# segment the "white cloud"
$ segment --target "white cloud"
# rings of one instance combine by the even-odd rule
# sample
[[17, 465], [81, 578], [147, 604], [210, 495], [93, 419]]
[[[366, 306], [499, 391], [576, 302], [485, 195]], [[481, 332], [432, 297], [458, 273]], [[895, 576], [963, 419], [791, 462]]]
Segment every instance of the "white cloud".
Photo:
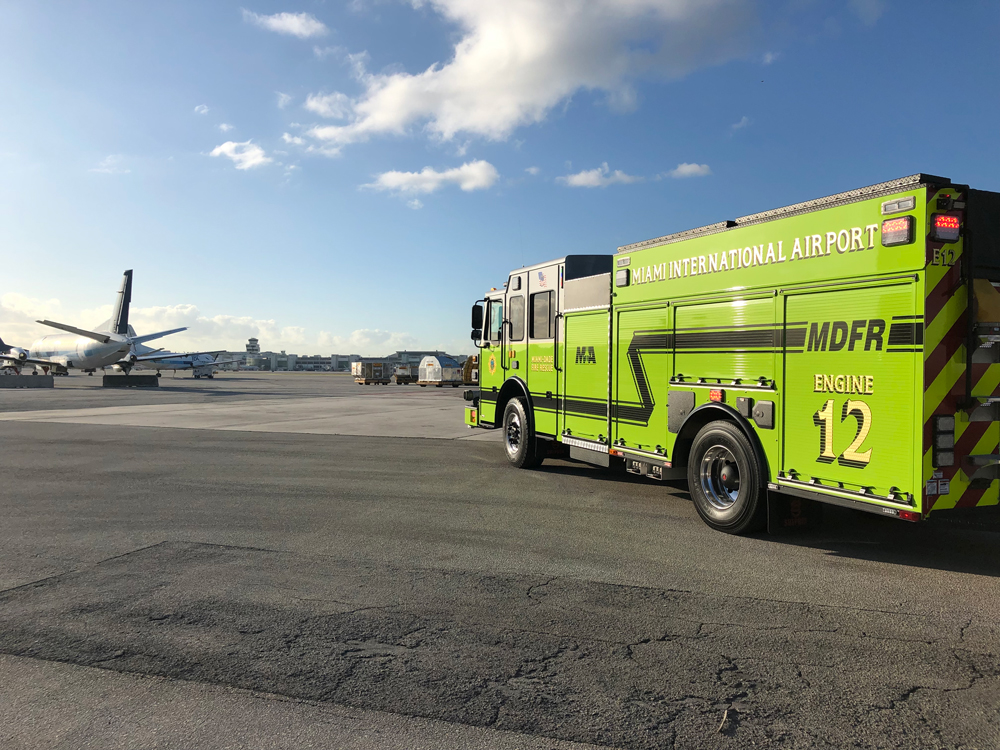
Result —
[[731, 131], [735, 132], [736, 131], [747, 127], [751, 122], [747, 116], [743, 116], [739, 121], [735, 123], [730, 126]]
[[620, 170], [610, 171], [606, 161], [599, 168], [584, 170], [575, 174], [558, 177], [557, 181], [571, 187], [585, 187], [589, 188], [604, 187], [614, 184], [627, 184], [642, 181], [642, 177], [629, 175]]
[[219, 123], [218, 128], [222, 133], [228, 132], [234, 129], [233, 125], [225, 123]]
[[423, 202], [416, 198], [413, 199], [406, 202], [406, 206], [414, 210], [418, 210], [424, 207]]
[[273, 162], [271, 158], [266, 156], [265, 151], [259, 146], [249, 141], [243, 142], [237, 142], [229, 141], [217, 147], [209, 154], [214, 157], [225, 156], [232, 160], [238, 170], [247, 170]]
[[286, 132], [282, 136], [283, 142], [296, 145], [304, 145], [305, 143], [304, 139], [300, 137], [292, 135]]
[[852, 9], [864, 24], [868, 26], [873, 26], [881, 17], [887, 9], [887, 4], [885, 0], [850, 0], [850, 5]]
[[43, 300], [16, 293], [6, 293], [0, 297], [0, 336], [7, 345], [27, 348], [40, 337], [54, 331], [38, 324], [34, 321], [41, 319], [65, 320], [64, 312], [58, 299]]
[[685, 163], [681, 163], [674, 169], [666, 173], [671, 177], [679, 179], [695, 177], [707, 176], [713, 174], [708, 164]]
[[122, 159], [122, 155], [109, 155], [95, 166], [88, 171], [93, 172], [107, 174], [128, 174], [132, 170], [121, 167]]
[[308, 13], [295, 13], [283, 12], [271, 15], [263, 15], [242, 9], [243, 18], [245, 22], [250, 23], [264, 29], [278, 33], [295, 36], [303, 39], [327, 34], [329, 30], [324, 24]]
[[319, 338], [320, 345], [338, 349], [343, 353], [358, 353], [364, 355], [381, 355], [390, 353], [395, 350], [413, 347], [416, 343], [416, 339], [408, 333], [384, 331], [379, 329], [357, 329], [347, 336], [341, 336], [333, 335], [327, 332], [321, 332]]
[[415, 7], [430, 7], [461, 30], [451, 59], [416, 74], [401, 72], [368, 73], [363, 55], [351, 57], [363, 92], [351, 101], [349, 123], [314, 127], [310, 134], [327, 143], [341, 145], [365, 140], [373, 135], [406, 133], [411, 127], [422, 124], [437, 138], [450, 139], [459, 133], [505, 140], [517, 126], [543, 121], [554, 108], [566, 102], [579, 91], [599, 91], [614, 107], [627, 109], [636, 103], [631, 81], [643, 76], [677, 78], [700, 66], [722, 62], [744, 53], [746, 30], [754, 27], [751, 0], [506, 0], [502, 2], [482, 2], [475, 0], [410, 0]]
[[464, 191], [471, 191], [490, 188], [499, 178], [499, 173], [493, 165], [482, 160], [465, 163], [460, 167], [439, 171], [427, 166], [419, 172], [411, 172], [391, 171], [378, 175], [374, 183], [362, 186], [368, 188], [395, 192], [401, 194], [429, 194], [449, 184], [454, 184]]
[[346, 119], [351, 111], [351, 101], [345, 94], [338, 92], [330, 94], [310, 94], [304, 105], [305, 109], [326, 118], [339, 119]]
[[764, 66], [770, 65], [776, 61], [780, 57], [780, 53], [770, 52], [766, 52], [762, 58], [762, 62]]
[[202, 104], [195, 107], [194, 112], [200, 115], [204, 115], [208, 113], [210, 109], [206, 105]]
[[276, 92], [277, 98], [277, 105], [279, 109], [284, 109], [294, 99], [291, 95], [281, 92]]
[[318, 59], [323, 60], [327, 57], [333, 54], [341, 54], [345, 51], [339, 47], [328, 46], [324, 47], [314, 46], [313, 50], [314, 54]]
[[532, 166], [525, 169], [525, 172], [534, 176], [540, 174], [540, 168], [536, 166]]

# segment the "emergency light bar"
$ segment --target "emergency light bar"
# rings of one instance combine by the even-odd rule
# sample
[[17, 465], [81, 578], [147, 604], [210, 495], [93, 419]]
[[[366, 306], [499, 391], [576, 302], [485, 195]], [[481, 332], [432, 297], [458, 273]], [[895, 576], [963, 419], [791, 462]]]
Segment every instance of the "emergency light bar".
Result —
[[961, 225], [959, 217], [947, 214], [933, 214], [931, 224], [931, 235], [932, 239], [948, 243], [955, 242], [960, 238], [961, 230]]
[[882, 222], [881, 235], [881, 242], [884, 247], [889, 247], [913, 243], [914, 216], [905, 216], [900, 218], [889, 219]]

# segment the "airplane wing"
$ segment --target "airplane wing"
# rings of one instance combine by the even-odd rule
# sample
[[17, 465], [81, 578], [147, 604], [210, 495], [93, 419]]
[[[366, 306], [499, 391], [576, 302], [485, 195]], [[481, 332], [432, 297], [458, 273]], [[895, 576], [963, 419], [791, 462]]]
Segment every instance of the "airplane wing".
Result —
[[136, 362], [151, 361], [160, 361], [170, 359], [181, 359], [188, 358], [205, 354], [217, 354], [225, 350], [218, 350], [220, 351], [206, 352], [176, 353], [168, 353], [148, 355], [144, 355], [137, 358]]
[[58, 367], [62, 366], [60, 363], [32, 358], [23, 359], [7, 355], [0, 355], [0, 361], [9, 361], [19, 365], [34, 365], [52, 367]]
[[186, 330], [187, 330], [186, 326], [181, 328], [173, 329], [159, 332], [142, 336], [133, 337], [131, 340], [132, 344], [141, 344], [146, 342], [152, 340]]
[[99, 333], [78, 328], [64, 324], [46, 320], [39, 320], [38, 323], [61, 330], [98, 341], [101, 343], [108, 343], [111, 339], [110, 335], [106, 333]]

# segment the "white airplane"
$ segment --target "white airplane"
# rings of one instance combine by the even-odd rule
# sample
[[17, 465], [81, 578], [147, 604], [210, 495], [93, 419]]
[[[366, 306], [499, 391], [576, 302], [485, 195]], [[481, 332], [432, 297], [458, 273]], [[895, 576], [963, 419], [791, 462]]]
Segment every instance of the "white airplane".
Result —
[[[132, 284], [132, 270], [126, 270], [117, 297], [112, 317], [94, 331], [87, 330], [48, 320], [36, 321], [71, 335], [58, 334], [45, 336], [33, 343], [24, 358], [36, 360], [42, 366], [79, 369], [91, 373], [98, 369], [121, 362], [130, 369], [138, 359], [135, 347], [148, 341], [185, 330], [184, 327], [159, 332], [143, 336], [135, 336], [128, 323]], [[10, 355], [3, 355], [5, 359], [10, 360]]]
[[0, 338], [0, 370], [9, 369], [20, 375], [21, 369], [25, 366], [41, 367], [46, 374], [51, 369], [58, 369], [58, 365], [51, 361], [32, 358], [29, 350], [8, 345]]
[[[240, 362], [240, 359], [223, 360], [217, 361], [214, 357], [223, 351], [181, 353], [165, 352], [140, 345], [137, 349], [138, 356], [134, 364], [137, 369], [155, 369], [158, 378], [161, 374], [161, 370], [192, 370], [195, 378], [207, 377], [213, 379], [216, 366]], [[119, 369], [124, 369], [126, 363], [118, 363], [114, 366]]]

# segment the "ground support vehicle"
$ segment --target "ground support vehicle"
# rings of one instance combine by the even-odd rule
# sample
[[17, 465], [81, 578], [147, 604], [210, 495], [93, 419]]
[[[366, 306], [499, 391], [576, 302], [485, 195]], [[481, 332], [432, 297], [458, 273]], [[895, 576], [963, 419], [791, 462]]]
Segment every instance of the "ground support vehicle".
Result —
[[351, 363], [351, 369], [356, 383], [360, 385], [386, 385], [390, 383], [393, 373], [393, 364], [380, 360], [359, 360]]
[[567, 257], [513, 271], [503, 289], [493, 289], [473, 307], [473, 338], [481, 349], [480, 388], [466, 393], [468, 426], [503, 429], [506, 455], [515, 466], [528, 467], [561, 450], [592, 464], [623, 463], [627, 470], [653, 479], [686, 478], [699, 515], [713, 528], [738, 534], [761, 527], [767, 506], [787, 508], [781, 524], [803, 523], [794, 508], [802, 500], [842, 505], [916, 522], [934, 511], [998, 504], [1000, 453], [1000, 194], [973, 189], [940, 177], [918, 175], [621, 247], [615, 255]]
[[463, 365], [463, 384], [468, 385], [476, 385], [479, 381], [479, 359], [477, 355], [472, 355], [467, 358]]
[[417, 382], [418, 378], [418, 365], [407, 364], [403, 365], [395, 365], [393, 379], [397, 385], [406, 385]]

